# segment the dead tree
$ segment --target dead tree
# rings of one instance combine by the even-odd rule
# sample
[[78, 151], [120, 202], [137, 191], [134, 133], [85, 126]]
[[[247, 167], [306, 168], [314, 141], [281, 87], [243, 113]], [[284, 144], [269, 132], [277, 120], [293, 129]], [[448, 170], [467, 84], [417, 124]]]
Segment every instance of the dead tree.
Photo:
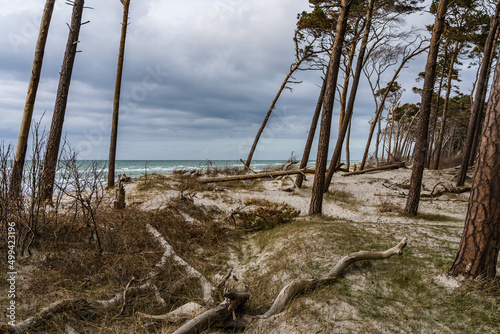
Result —
[[29, 134], [34, 108], [42, 67], [45, 48], [47, 38], [54, 6], [55, 0], [47, 0], [45, 6], [41, 22], [32, 68], [31, 76], [28, 88], [28, 91], [23, 114], [21, 126], [18, 137], [15, 155], [13, 163], [11, 179], [9, 190], [11, 199], [16, 198], [20, 195], [23, 172]]
[[409, 192], [406, 204], [403, 215], [417, 215], [420, 197], [421, 187], [424, 167], [426, 159], [429, 122], [434, 85], [437, 57], [439, 49], [439, 43], [444, 27], [444, 22], [448, 4], [448, 0], [440, 0], [432, 35], [429, 52], [425, 69], [424, 88], [423, 86], [421, 105], [419, 113], [419, 120], [417, 128], [417, 135], [413, 159], [413, 167]]
[[[298, 43], [297, 37], [294, 38], [295, 44], [296, 56], [296, 60], [290, 67], [289, 71], [281, 85], [279, 90], [271, 104], [261, 125], [257, 133], [245, 163], [246, 167], [249, 168], [255, 151], [258, 143], [268, 121], [272, 113], [275, 108], [276, 104], [285, 88], [290, 90], [292, 89], [286, 86], [291, 83], [300, 83], [292, 80], [294, 74], [300, 68], [301, 64], [311, 58], [315, 54], [312, 52], [310, 47], [305, 47], [303, 51], [299, 48]], [[311, 44], [315, 42], [312, 40]]]
[[69, 90], [75, 58], [79, 41], [79, 36], [84, 5], [84, 0], [75, 0], [73, 4], [73, 10], [67, 43], [60, 76], [59, 84], [57, 92], [55, 105], [45, 157], [40, 190], [40, 195], [42, 200], [51, 200], [54, 188], [55, 174], [64, 120], [67, 104]]
[[113, 113], [110, 146], [108, 165], [108, 180], [107, 187], [109, 188], [114, 187], [116, 150], [117, 141], [119, 110], [121, 88], [123, 69], [125, 46], [127, 29], [130, 0], [120, 0], [123, 6], [123, 15], [121, 35], [116, 78], [113, 108]]

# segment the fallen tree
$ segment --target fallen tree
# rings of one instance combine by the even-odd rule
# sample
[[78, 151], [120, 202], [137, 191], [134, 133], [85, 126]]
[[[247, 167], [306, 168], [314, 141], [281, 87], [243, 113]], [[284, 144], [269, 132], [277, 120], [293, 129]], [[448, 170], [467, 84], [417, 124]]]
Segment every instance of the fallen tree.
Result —
[[357, 171], [349, 172], [341, 175], [343, 176], [347, 176], [364, 174], [373, 172], [389, 170], [397, 169], [401, 168], [405, 168], [405, 164], [406, 163], [402, 162], [396, 164], [388, 165], [380, 167], [367, 169]]
[[279, 171], [258, 173], [254, 174], [238, 175], [227, 176], [221, 177], [201, 178], [196, 181], [203, 183], [212, 183], [230, 181], [236, 181], [252, 179], [266, 178], [270, 178], [289, 175], [293, 175], [301, 173], [305, 174], [306, 173], [314, 173], [314, 169], [308, 166], [308, 168], [292, 170], [285, 170]]
[[407, 243], [407, 239], [403, 238], [397, 245], [385, 251], [380, 252], [364, 251], [356, 252], [343, 257], [331, 271], [324, 277], [293, 281], [285, 286], [277, 296], [269, 310], [260, 316], [236, 315], [235, 310], [249, 299], [249, 293], [243, 289], [230, 290], [224, 294], [222, 302], [215, 306], [216, 291], [221, 291], [231, 274], [226, 275], [216, 288], [198, 271], [177, 255], [172, 247], [152, 225], [146, 224], [147, 230], [159, 243], [164, 252], [160, 260], [141, 286], [129, 288], [134, 279], [130, 280], [123, 292], [117, 294], [109, 300], [91, 301], [84, 299], [66, 299], [57, 301], [44, 308], [35, 315], [14, 326], [4, 323], [0, 323], [0, 333], [25, 333], [31, 331], [44, 324], [49, 323], [52, 318], [58, 314], [70, 311], [75, 313], [82, 309], [105, 310], [115, 309], [121, 305], [121, 311], [116, 315], [121, 317], [126, 304], [127, 296], [140, 293], [147, 289], [155, 288], [154, 281], [159, 271], [169, 260], [175, 262], [183, 268], [188, 276], [198, 278], [204, 295], [205, 307], [191, 301], [171, 312], [161, 315], [151, 315], [135, 312], [136, 316], [152, 321], [160, 321], [177, 322], [183, 319], [192, 318], [176, 330], [173, 334], [199, 333], [208, 327], [222, 322], [244, 327], [257, 319], [266, 319], [284, 310], [291, 300], [297, 296], [336, 279], [353, 263], [365, 260], [380, 260], [389, 258], [395, 255], [401, 255], [403, 250]]

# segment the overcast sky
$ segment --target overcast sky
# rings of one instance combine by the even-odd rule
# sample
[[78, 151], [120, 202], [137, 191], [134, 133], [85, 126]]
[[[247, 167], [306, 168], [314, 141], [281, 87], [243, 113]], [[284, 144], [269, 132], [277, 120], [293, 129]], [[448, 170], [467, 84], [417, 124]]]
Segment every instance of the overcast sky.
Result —
[[[294, 58], [293, 34], [298, 13], [309, 8], [307, 0], [193, 0], [189, 1], [131, 0], [121, 101], [117, 159], [245, 159], [255, 134], [265, 115]], [[75, 63], [64, 127], [71, 145], [81, 150], [80, 159], [108, 159], [113, 96], [123, 7], [119, 0], [87, 0], [86, 5], [94, 9], [85, 9], [83, 21], [91, 21], [82, 27], [79, 48]], [[0, 120], [0, 140], [15, 144], [20, 125], [44, 0], [0, 0]], [[322, 74], [318, 72], [300, 72], [295, 79], [304, 81], [293, 90], [284, 92], [262, 138], [254, 159], [287, 159], [292, 150], [301, 155], [318, 95]], [[70, 22], [71, 7], [57, 0], [50, 28], [40, 84], [35, 107], [34, 120], [38, 120], [45, 111], [43, 123], [49, 129], [68, 31], [66, 24]], [[374, 112], [373, 99], [365, 82], [357, 100], [351, 143], [353, 159], [360, 159], [369, 127], [368, 121]], [[414, 61], [415, 66], [404, 71], [400, 80], [407, 85], [406, 102], [416, 102], [419, 98], [409, 91], [415, 84], [416, 73], [423, 70], [425, 56]], [[333, 125], [334, 139], [339, 125]], [[415, 18], [421, 22], [425, 17]], [[334, 113], [338, 114], [337, 104]]]

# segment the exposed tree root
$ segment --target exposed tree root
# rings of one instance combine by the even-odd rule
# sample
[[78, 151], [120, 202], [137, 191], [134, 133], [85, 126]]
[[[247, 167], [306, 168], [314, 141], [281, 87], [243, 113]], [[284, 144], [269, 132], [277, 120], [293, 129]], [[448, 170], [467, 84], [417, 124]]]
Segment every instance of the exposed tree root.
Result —
[[356, 262], [364, 260], [377, 260], [386, 259], [394, 255], [401, 255], [403, 249], [407, 243], [407, 238], [403, 238], [399, 244], [383, 252], [378, 252], [362, 251], [350, 254], [341, 259], [333, 269], [324, 277], [296, 281], [289, 284], [282, 289], [269, 310], [258, 318], [264, 319], [268, 318], [282, 311], [286, 306], [296, 295], [305, 291], [311, 289], [335, 279], [350, 265]]
[[[226, 293], [222, 302], [208, 310], [199, 304], [190, 302], [169, 313], [161, 315], [150, 315], [137, 312], [136, 315], [144, 319], [157, 321], [178, 322], [182, 320], [192, 318], [175, 331], [174, 334], [198, 333], [210, 326], [219, 323], [230, 323], [239, 327], [244, 327], [255, 319], [266, 319], [284, 310], [290, 301], [296, 296], [320, 285], [332, 281], [344, 272], [347, 267], [356, 262], [366, 260], [380, 260], [389, 258], [396, 254], [400, 256], [407, 243], [407, 239], [403, 238], [397, 245], [383, 252], [362, 251], [353, 253], [342, 258], [332, 270], [324, 277], [295, 281], [285, 286], [278, 295], [267, 312], [259, 316], [240, 315], [238, 319], [235, 314], [235, 310], [249, 299], [249, 294], [245, 291], [231, 291]], [[153, 269], [140, 287], [130, 287], [133, 281], [139, 281], [131, 278], [123, 292], [117, 294], [109, 300], [91, 301], [84, 299], [70, 299], [57, 301], [44, 308], [35, 315], [23, 321], [16, 326], [0, 323], [0, 333], [25, 333], [33, 330], [47, 322], [55, 315], [69, 311], [77, 312], [82, 309], [101, 310], [107, 310], [121, 306], [120, 316], [126, 306], [126, 301], [130, 296], [139, 294], [149, 289], [156, 289], [154, 279], [159, 273]], [[174, 261], [185, 269], [189, 276], [199, 278], [204, 296], [204, 301], [209, 305], [213, 305], [216, 288], [199, 272], [177, 255], [171, 246], [152, 225], [146, 224], [147, 230], [160, 244], [164, 251], [163, 256], [155, 266], [160, 269], [170, 260]], [[217, 289], [221, 289], [231, 274], [231, 270], [222, 280]]]
[[159, 241], [161, 246], [164, 250], [164, 253], [160, 261], [156, 266], [164, 266], [167, 260], [170, 259], [174, 261], [179, 265], [183, 267], [189, 276], [197, 278], [200, 280], [200, 284], [203, 292], [204, 297], [204, 301], [209, 304], [214, 303], [215, 288], [200, 272], [195, 269], [180, 257], [176, 254], [173, 248], [161, 235], [154, 227], [147, 223], [146, 227], [149, 233], [153, 235], [157, 241]]

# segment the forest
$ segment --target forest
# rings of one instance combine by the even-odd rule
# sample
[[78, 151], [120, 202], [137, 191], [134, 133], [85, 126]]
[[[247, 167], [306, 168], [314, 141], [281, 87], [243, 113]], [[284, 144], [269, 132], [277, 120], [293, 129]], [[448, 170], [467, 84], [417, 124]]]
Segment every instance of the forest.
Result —
[[[239, 156], [240, 165], [222, 167], [209, 160], [195, 169], [178, 169], [169, 174], [149, 172], [147, 163], [140, 178], [130, 177], [116, 168], [123, 74], [126, 61], [127, 32], [134, 28], [128, 15], [135, 9], [130, 0], [120, 0], [123, 9], [110, 128], [109, 157], [106, 161], [83, 162], [63, 132], [74, 68], [77, 64], [84, 11], [93, 10], [83, 0], [65, 1], [73, 8], [49, 131], [33, 115], [55, 0], [45, 1], [17, 143], [0, 145], [0, 209], [2, 265], [0, 332], [7, 333], [386, 333], [498, 332], [500, 328], [500, 290], [497, 265], [500, 248], [500, 104], [499, 32], [500, 0], [367, 0], [309, 1], [309, 10], [298, 14], [292, 37], [294, 59], [262, 119], [245, 160]], [[292, 152], [286, 164], [256, 170], [251, 163], [283, 94], [303, 84], [296, 76], [307, 71], [322, 77], [315, 105], [310, 105], [310, 123], [302, 152]], [[351, 131], [360, 112], [361, 86], [368, 86], [374, 106], [361, 160], [351, 159]], [[402, 82], [402, 73], [418, 59], [426, 59], [419, 73], [414, 73], [418, 103], [405, 102], [407, 82]], [[408, 23], [408, 19], [422, 13], [433, 16], [433, 24], [420, 28]], [[460, 84], [465, 62], [475, 73], [474, 81]]]

